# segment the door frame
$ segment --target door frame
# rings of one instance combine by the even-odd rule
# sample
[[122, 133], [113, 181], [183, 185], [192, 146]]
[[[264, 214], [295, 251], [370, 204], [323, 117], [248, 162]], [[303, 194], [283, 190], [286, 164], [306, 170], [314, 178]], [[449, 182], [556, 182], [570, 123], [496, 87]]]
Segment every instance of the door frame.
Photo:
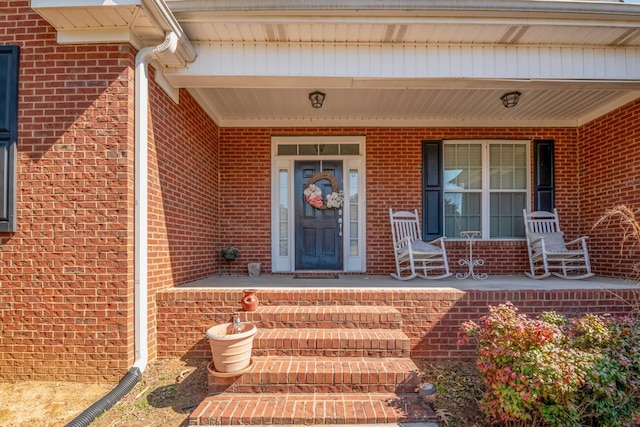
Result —
[[[338, 271], [351, 272], [366, 272], [366, 155], [366, 140], [364, 136], [346, 136], [312, 137], [272, 137], [271, 223], [272, 237], [271, 242], [272, 264], [272, 272], [295, 272], [295, 250], [294, 173], [294, 162], [302, 160], [339, 160], [343, 162], [343, 189], [345, 193], [345, 202], [343, 208], [343, 237], [342, 241], [343, 259], [343, 269]], [[359, 146], [358, 154], [342, 155], [278, 155], [278, 146], [306, 146], [315, 144], [355, 144]], [[350, 195], [357, 195], [357, 203], [351, 203]], [[354, 245], [354, 252], [350, 251]]]

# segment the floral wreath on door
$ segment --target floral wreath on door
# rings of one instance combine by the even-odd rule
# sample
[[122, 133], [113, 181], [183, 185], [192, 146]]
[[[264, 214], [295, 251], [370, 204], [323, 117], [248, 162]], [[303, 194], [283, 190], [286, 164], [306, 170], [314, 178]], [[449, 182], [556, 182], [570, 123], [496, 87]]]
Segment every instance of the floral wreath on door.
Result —
[[[344, 203], [344, 191], [339, 189], [337, 181], [335, 177], [327, 172], [320, 172], [310, 177], [305, 185], [304, 198], [309, 205], [317, 209], [338, 209], [342, 207]], [[315, 183], [323, 180], [327, 180], [331, 183], [332, 192], [326, 196], [326, 199], [323, 199], [322, 189]]]

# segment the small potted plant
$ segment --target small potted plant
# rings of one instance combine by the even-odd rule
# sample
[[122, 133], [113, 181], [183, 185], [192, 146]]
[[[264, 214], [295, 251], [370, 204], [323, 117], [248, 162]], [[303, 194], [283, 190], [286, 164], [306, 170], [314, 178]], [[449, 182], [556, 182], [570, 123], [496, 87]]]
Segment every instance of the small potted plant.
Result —
[[230, 261], [234, 260], [238, 257], [239, 251], [239, 249], [235, 247], [223, 247], [220, 252], [221, 256], [224, 260]]

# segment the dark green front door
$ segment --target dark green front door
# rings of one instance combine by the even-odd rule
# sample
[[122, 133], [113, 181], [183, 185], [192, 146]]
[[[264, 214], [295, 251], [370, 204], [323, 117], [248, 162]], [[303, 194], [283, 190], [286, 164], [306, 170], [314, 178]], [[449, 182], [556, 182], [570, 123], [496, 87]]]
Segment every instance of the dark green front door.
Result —
[[[343, 188], [343, 180], [342, 161], [296, 161], [294, 175], [295, 201], [295, 270], [343, 270], [342, 217], [343, 209], [318, 209], [312, 206], [305, 200], [304, 193], [310, 178], [321, 172], [326, 172], [334, 177], [340, 189]], [[314, 183], [322, 189], [323, 199], [334, 190], [329, 179], [322, 179]]]

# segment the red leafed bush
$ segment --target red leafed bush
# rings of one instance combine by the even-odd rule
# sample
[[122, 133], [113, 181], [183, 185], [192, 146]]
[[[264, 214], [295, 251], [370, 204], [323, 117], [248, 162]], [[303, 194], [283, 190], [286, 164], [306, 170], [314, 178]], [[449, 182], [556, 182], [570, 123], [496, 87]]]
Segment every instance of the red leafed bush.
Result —
[[461, 342], [475, 341], [478, 349], [477, 367], [484, 380], [486, 387], [482, 403], [483, 410], [497, 425], [530, 427], [543, 426], [573, 427], [586, 426], [623, 426], [638, 405], [640, 370], [640, 326], [635, 318], [616, 319], [604, 316], [587, 315], [571, 321], [554, 312], [546, 313], [536, 319], [519, 313], [511, 303], [489, 307], [489, 314], [480, 318], [477, 322], [465, 322], [461, 327]]

